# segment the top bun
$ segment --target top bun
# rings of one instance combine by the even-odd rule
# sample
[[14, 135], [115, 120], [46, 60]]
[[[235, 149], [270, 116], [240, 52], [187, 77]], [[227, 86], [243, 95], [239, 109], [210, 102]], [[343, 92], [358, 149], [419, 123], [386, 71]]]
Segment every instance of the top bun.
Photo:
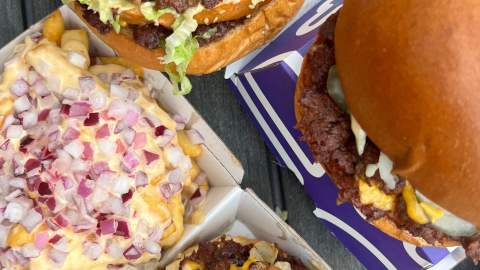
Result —
[[477, 29], [480, 24], [480, 6], [478, 0], [450, 1], [423, 1], [346, 0], [338, 20], [335, 37], [337, 66], [349, 109], [375, 144], [394, 161], [394, 172], [407, 179], [426, 197], [464, 219], [480, 227], [480, 199], [480, 97], [480, 36]]

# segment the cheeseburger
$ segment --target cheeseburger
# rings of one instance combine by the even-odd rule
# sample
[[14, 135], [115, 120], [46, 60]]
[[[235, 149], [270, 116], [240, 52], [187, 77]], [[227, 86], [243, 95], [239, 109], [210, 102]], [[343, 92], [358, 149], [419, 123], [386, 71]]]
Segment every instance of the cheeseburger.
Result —
[[216, 71], [261, 46], [276, 35], [298, 11], [303, 4], [303, 0], [164, 0], [151, 1], [131, 0], [86, 0], [72, 1], [66, 0], [71, 6], [105, 42], [121, 56], [144, 67], [166, 71], [174, 85], [177, 94], [187, 94], [191, 89], [191, 85], [185, 74], [206, 74]]
[[478, 231], [480, 224], [480, 185], [477, 178], [480, 173], [480, 123], [480, 96], [478, 90], [480, 79], [478, 42], [480, 37], [473, 26], [480, 25], [480, 7], [477, 1], [444, 1], [440, 4], [430, 1], [415, 1], [347, 0], [339, 13], [331, 16], [321, 28], [317, 39], [306, 56], [297, 86], [295, 105], [299, 127], [317, 162], [321, 163], [340, 190], [338, 202], [350, 202], [376, 227], [395, 238], [417, 245], [449, 246], [461, 244], [477, 263], [480, 259], [480, 235]]

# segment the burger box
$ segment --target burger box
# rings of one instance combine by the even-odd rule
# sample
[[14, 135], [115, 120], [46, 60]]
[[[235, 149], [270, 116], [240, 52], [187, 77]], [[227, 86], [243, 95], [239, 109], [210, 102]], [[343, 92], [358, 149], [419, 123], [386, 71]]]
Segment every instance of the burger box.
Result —
[[329, 229], [359, 260], [367, 269], [423, 269], [428, 268], [449, 269], [465, 258], [464, 250], [460, 247], [446, 248], [418, 247], [393, 239], [365, 221], [361, 214], [350, 204], [337, 205], [336, 201], [338, 190], [319, 164], [314, 162], [311, 153], [306, 144], [302, 142], [300, 131], [295, 128], [296, 124], [294, 109], [294, 95], [297, 79], [301, 70], [303, 58], [316, 38], [318, 29], [327, 18], [341, 8], [342, 0], [310, 0], [306, 11], [301, 14], [273, 42], [228, 66], [225, 75], [230, 88], [234, 92], [262, 135], [267, 145], [276, 157], [278, 163], [289, 168], [296, 176], [317, 207], [313, 212]]
[[[178, 114], [188, 119], [187, 128], [193, 128], [199, 131], [204, 138], [203, 153], [197, 160], [200, 167], [208, 176], [210, 188], [203, 207], [204, 219], [200, 225], [186, 224], [184, 235], [176, 245], [164, 251], [159, 265], [163, 266], [170, 262], [185, 249], [198, 242], [212, 239], [222, 234], [226, 234], [260, 239], [276, 243], [281, 248], [290, 254], [299, 258], [311, 269], [331, 269], [300, 236], [280, 218], [251, 190], [242, 190], [240, 186], [244, 172], [240, 163], [204, 120], [184, 97], [172, 95], [172, 85], [159, 71], [145, 70], [145, 80], [147, 84], [152, 86], [152, 94], [166, 111], [172, 114]], [[22, 43], [25, 37], [42, 30], [42, 20], [27, 30], [0, 50], [0, 63], [8, 62], [17, 44]], [[89, 31], [91, 55], [105, 56], [114, 55], [114, 52]], [[66, 29], [82, 28], [87, 29], [81, 20], [67, 7], [63, 5], [60, 9], [66, 22]], [[4, 69], [2, 63], [0, 68]]]

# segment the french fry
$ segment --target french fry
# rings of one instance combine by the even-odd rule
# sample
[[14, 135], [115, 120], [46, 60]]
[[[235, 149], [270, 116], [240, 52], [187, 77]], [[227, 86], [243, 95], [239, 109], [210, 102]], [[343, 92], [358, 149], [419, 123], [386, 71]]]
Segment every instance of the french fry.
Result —
[[84, 61], [77, 61], [76, 65], [77, 65], [84, 69], [88, 68], [90, 66], [89, 47], [89, 43], [88, 36], [87, 32], [83, 29], [77, 29], [73, 30], [69, 30], [65, 31], [61, 38], [61, 48], [66, 51], [76, 53], [82, 56]]
[[44, 23], [43, 30], [43, 36], [48, 40], [53, 43], [58, 44], [56, 45], [60, 44], [60, 41], [65, 30], [65, 25], [63, 17], [60, 11], [58, 10], [57, 10], [51, 14], [46, 20]]
[[137, 76], [142, 77], [144, 76], [144, 68], [139, 65], [130, 62], [120, 57], [99, 57], [100, 61], [104, 64], [114, 64], [123, 66], [130, 69], [134, 71]]

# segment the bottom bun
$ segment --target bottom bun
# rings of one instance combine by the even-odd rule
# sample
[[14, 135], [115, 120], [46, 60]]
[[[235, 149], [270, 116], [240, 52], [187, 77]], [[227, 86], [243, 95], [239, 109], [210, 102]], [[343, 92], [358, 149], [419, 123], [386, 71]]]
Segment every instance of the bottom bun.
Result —
[[[217, 71], [242, 57], [261, 46], [276, 36], [283, 28], [296, 14], [303, 4], [304, 0], [274, 0], [264, 6], [256, 13], [244, 21], [244, 23], [231, 30], [221, 39], [198, 49], [188, 67], [187, 72], [189, 74], [198, 75], [211, 73]], [[161, 64], [159, 58], [164, 55], [164, 49], [148, 49], [137, 44], [129, 35], [122, 32], [118, 34], [112, 31], [106, 34], [101, 34], [93, 27], [86, 22], [89, 28], [109, 46], [115, 50], [117, 54], [135, 63], [148, 68], [164, 71], [164, 65]], [[79, 4], [75, 3], [70, 5], [77, 15], [85, 21], [83, 18], [83, 10]]]
[[[306, 111], [303, 102], [316, 103], [316, 100], [310, 100], [306, 101], [301, 99], [308, 98], [315, 98], [318, 96], [305, 94], [305, 89], [315, 89], [319, 78], [326, 81], [328, 77], [329, 69], [335, 63], [333, 52], [324, 48], [328, 47], [326, 35], [333, 35], [333, 31], [335, 24], [335, 14], [324, 25], [320, 32], [316, 42], [314, 43], [305, 57], [295, 90], [294, 104], [295, 114], [299, 128], [305, 135], [304, 129], [309, 127], [304, 120], [304, 116], [312, 111]], [[376, 219], [369, 218], [368, 222], [386, 234], [401, 241], [407, 242], [417, 246], [436, 246], [440, 247], [457, 246], [461, 244], [459, 242], [447, 236], [441, 237], [437, 240], [433, 242], [429, 242], [420, 236], [416, 236], [406, 229], [400, 227], [387, 215]], [[336, 162], [319, 162], [330, 177], [340, 190], [345, 189], [345, 183], [349, 182], [355, 185], [355, 177], [345, 172], [339, 172], [338, 165]], [[359, 196], [357, 191], [354, 199], [356, 203], [354, 206], [359, 206]], [[318, 54], [320, 50], [325, 50], [329, 55], [322, 55], [319, 58]], [[362, 207], [356, 207], [362, 214]], [[312, 150], [312, 146], [307, 142], [307, 143]], [[315, 58], [313, 54], [317, 54]]]

